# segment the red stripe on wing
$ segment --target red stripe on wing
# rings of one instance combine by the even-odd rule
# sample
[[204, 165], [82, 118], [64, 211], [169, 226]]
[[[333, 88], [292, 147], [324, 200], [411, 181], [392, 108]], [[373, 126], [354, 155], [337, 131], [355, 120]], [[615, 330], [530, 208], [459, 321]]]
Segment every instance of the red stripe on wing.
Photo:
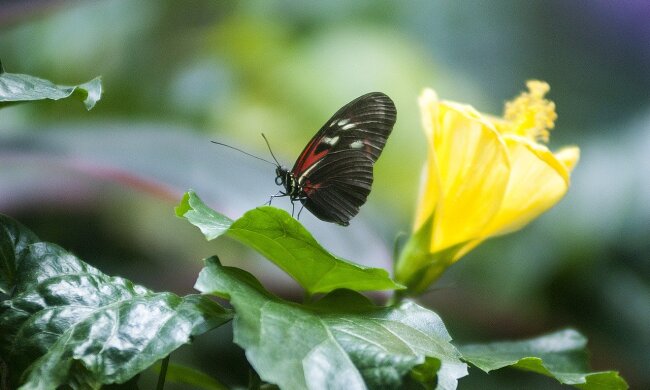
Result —
[[318, 145], [320, 144], [322, 137], [314, 137], [303, 151], [297, 160], [292, 171], [293, 174], [297, 177], [301, 175], [304, 172], [312, 165], [321, 159], [325, 157], [330, 150], [330, 148], [326, 148], [318, 153], [315, 153]]

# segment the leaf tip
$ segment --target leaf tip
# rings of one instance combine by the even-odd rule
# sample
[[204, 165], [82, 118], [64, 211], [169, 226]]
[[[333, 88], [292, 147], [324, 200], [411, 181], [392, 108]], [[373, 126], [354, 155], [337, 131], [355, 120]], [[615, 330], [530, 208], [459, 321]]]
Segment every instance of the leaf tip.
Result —
[[85, 94], [83, 102], [89, 112], [101, 98], [103, 93], [103, 89], [101, 80], [101, 76], [99, 76], [86, 83], [80, 86]]
[[189, 202], [190, 195], [194, 193], [192, 190], [188, 190], [183, 196], [180, 202], [174, 209], [175, 213], [177, 217], [184, 218], [185, 213], [191, 209]]
[[221, 267], [222, 265], [218, 256], [215, 255], [208, 258], [204, 259], [204, 262], [206, 266], [216, 266]]

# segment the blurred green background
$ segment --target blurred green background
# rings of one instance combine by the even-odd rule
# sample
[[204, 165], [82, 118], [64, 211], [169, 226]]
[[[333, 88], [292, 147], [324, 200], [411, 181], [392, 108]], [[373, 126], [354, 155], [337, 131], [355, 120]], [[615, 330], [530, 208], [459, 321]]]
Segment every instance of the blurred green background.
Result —
[[[473, 104], [480, 111], [501, 114], [504, 102], [524, 90], [527, 78], [549, 81], [559, 117], [551, 137], [551, 148], [577, 143], [583, 151], [568, 196], [556, 207], [519, 233], [487, 242], [451, 268], [423, 302], [440, 314], [457, 342], [469, 342], [530, 337], [571, 325], [587, 335], [595, 370], [618, 369], [633, 388], [650, 388], [650, 93], [650, 3], [644, 0], [544, 1], [338, 1], [314, 2], [278, 1], [33, 1], [0, 1], [0, 57], [8, 72], [32, 74], [62, 84], [79, 84], [101, 74], [106, 94], [90, 113], [78, 101], [42, 102], [14, 106], [0, 110], [0, 211], [22, 221], [45, 240], [56, 242], [108, 273], [123, 275], [154, 289], [190, 292], [203, 257], [217, 253], [227, 262], [249, 268], [273, 290], [288, 297], [301, 295], [293, 283], [257, 256], [226, 240], [206, 244], [198, 232], [174, 216], [172, 208], [186, 189], [193, 188], [210, 204], [232, 217], [265, 202], [275, 191], [273, 167], [208, 142], [212, 138], [268, 157], [260, 132], [266, 133], [277, 156], [289, 167], [309, 138], [342, 105], [367, 91], [384, 91], [396, 101], [399, 121], [376, 167], [373, 193], [348, 230], [320, 222], [303, 212], [301, 219], [333, 252], [361, 263], [389, 267], [394, 236], [409, 229], [425, 148], [416, 100], [423, 87], [432, 87], [444, 98]], [[242, 350], [228, 346], [231, 337], [226, 327], [203, 337], [202, 342], [182, 349], [171, 358], [209, 372], [231, 386], [244, 384], [247, 376]], [[472, 368], [459, 388], [559, 388], [551, 379], [507, 370], [485, 375]], [[280, 198], [274, 205], [290, 210], [289, 202]], [[151, 373], [143, 375], [143, 384], [154, 379]]]

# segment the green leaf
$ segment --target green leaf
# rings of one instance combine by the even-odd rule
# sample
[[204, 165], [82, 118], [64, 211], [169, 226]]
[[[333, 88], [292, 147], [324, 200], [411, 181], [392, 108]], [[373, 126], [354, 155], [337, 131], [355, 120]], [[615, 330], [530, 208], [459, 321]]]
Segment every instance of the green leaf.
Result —
[[410, 379], [421, 385], [421, 388], [427, 389], [431, 389], [435, 388], [437, 381], [437, 377], [436, 373], [440, 370], [440, 360], [427, 357], [424, 363], [413, 368], [410, 374]]
[[23, 253], [29, 244], [33, 243], [38, 241], [38, 237], [28, 229], [16, 221], [4, 215], [0, 214], [0, 292], [9, 294], [15, 285], [16, 271]]
[[575, 330], [568, 329], [532, 339], [512, 342], [496, 342], [484, 344], [476, 344], [459, 347], [464, 360], [487, 372], [509, 366], [523, 370], [536, 372], [557, 379], [560, 383], [571, 385], [583, 389], [628, 389], [627, 383], [615, 371], [595, 372], [589, 372], [586, 347], [587, 339]]
[[54, 244], [40, 242], [31, 245], [26, 249], [18, 268], [16, 289], [12, 298], [0, 303], [0, 353], [8, 364], [14, 385], [22, 384], [22, 389], [43, 388], [54, 388], [59, 385], [74, 383], [85, 388], [96, 388], [101, 384], [122, 383], [153, 364], [196, 336], [229, 320], [232, 314], [204, 296], [194, 295], [180, 297], [171, 293], [156, 293], [122, 278], [107, 276]]
[[74, 86], [62, 86], [56, 85], [49, 81], [29, 75], [9, 73], [5, 72], [4, 69], [0, 69], [0, 108], [18, 102], [31, 101], [47, 99], [56, 100], [72, 97], [84, 102], [87, 110], [92, 109], [96, 103], [101, 97], [102, 91], [101, 78], [97, 77], [90, 81], [80, 85]]
[[398, 289], [402, 287], [390, 279], [389, 273], [385, 269], [364, 267], [335, 256], [326, 251], [300, 223], [283, 210], [267, 206], [251, 210], [234, 222], [228, 231], [228, 235], [253, 248], [273, 262], [290, 275], [311, 295], [318, 293], [326, 293], [341, 288], [345, 288], [357, 291]]
[[341, 288], [359, 291], [400, 289], [404, 288], [392, 280], [385, 269], [361, 266], [335, 256], [326, 251], [302, 225], [285, 211], [269, 206], [261, 207], [251, 210], [234, 222], [206, 206], [193, 191], [189, 191], [176, 209], [176, 214], [185, 218], [200, 229], [209, 241], [223, 234], [235, 239], [256, 250], [274, 263], [296, 280], [311, 295], [318, 293], [326, 293]]
[[[167, 370], [166, 378], [165, 382], [190, 385], [196, 388], [206, 390], [227, 390], [229, 388], [210, 376], [200, 371], [193, 368], [173, 363], [169, 363]], [[155, 368], [157, 372], [161, 371], [158, 363]]]
[[329, 388], [361, 389], [370, 388], [397, 388], [412, 368], [425, 362], [426, 357], [439, 360], [438, 389], [452, 389], [456, 387], [457, 379], [467, 374], [466, 365], [459, 360], [460, 354], [450, 343], [451, 339], [439, 317], [434, 313], [409, 301], [390, 307], [375, 306], [364, 296], [349, 290], [339, 290], [332, 292], [314, 304], [301, 305], [283, 300], [266, 291], [252, 275], [238, 268], [222, 266], [216, 258], [210, 258], [201, 272], [195, 286], [200, 291], [229, 299], [236, 311], [234, 322], [234, 341], [246, 350], [247, 358], [262, 379], [286, 389]]
[[177, 216], [185, 218], [191, 223], [201, 230], [207, 240], [212, 240], [224, 234], [232, 224], [232, 220], [225, 216], [216, 212], [203, 203], [203, 201], [198, 197], [194, 191], [191, 190], [184, 194], [180, 204], [174, 209]]

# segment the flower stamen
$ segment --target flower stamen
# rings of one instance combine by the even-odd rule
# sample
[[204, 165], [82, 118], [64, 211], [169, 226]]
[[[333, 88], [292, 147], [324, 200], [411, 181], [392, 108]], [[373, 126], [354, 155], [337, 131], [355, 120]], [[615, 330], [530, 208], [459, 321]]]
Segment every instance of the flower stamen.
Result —
[[541, 142], [548, 143], [550, 134], [549, 130], [553, 128], [557, 115], [555, 111], [555, 104], [551, 101], [544, 98], [545, 94], [550, 90], [550, 86], [545, 82], [534, 80], [529, 80], [526, 85], [530, 91], [524, 92], [513, 100], [506, 103], [504, 111], [504, 121], [496, 124], [501, 133], [511, 133], [526, 137], [537, 142]]

